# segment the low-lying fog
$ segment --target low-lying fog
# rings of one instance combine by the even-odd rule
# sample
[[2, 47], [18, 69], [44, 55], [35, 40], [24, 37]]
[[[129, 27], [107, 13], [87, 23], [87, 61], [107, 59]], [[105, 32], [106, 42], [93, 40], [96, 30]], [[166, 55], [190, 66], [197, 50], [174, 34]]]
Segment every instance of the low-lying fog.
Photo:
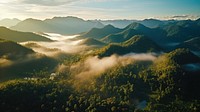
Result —
[[[54, 72], [63, 72], [65, 68], [70, 68], [71, 70], [69, 71], [77, 71], [72, 73], [76, 75], [75, 77], [79, 80], [82, 79], [87, 79], [98, 75], [115, 66], [119, 64], [123, 66], [130, 64], [135, 60], [140, 61], [153, 61], [157, 58], [157, 54], [151, 53], [139, 53], [141, 54], [133, 53], [129, 53], [121, 56], [117, 55], [113, 55], [108, 57], [100, 58], [96, 57], [98, 56], [91, 56], [80, 62], [69, 67], [68, 65], [66, 66], [62, 64], [61, 64], [57, 66], [57, 70]], [[40, 33], [40, 35], [44, 36], [54, 41], [52, 42], [24, 42], [19, 44], [21, 44], [28, 47], [33, 49], [36, 52], [44, 54], [48, 56], [52, 56], [52, 57], [59, 53], [78, 53], [83, 52], [87, 49], [91, 47], [90, 46], [79, 44], [84, 39], [77, 39], [76, 37], [80, 35], [74, 35], [68, 36], [52, 33]]]
[[[65, 72], [65, 68], [70, 68], [70, 71], [77, 71], [72, 73], [75, 74], [76, 79], [80, 80], [81, 79], [87, 79], [96, 76], [104, 72], [109, 69], [110, 69], [119, 64], [124, 66], [131, 63], [136, 60], [139, 61], [153, 61], [161, 54], [151, 53], [139, 53], [141, 54], [133, 53], [129, 53], [121, 56], [117, 55], [108, 56], [110, 57], [99, 58], [96, 56], [90, 56], [85, 59], [85, 60], [70, 66], [62, 64], [57, 65], [57, 70], [54, 71], [57, 72]], [[52, 42], [36, 42], [32, 41], [20, 43], [21, 44], [32, 49], [36, 52], [52, 57], [56, 57], [57, 55], [58, 54], [81, 53], [92, 47], [83, 44], [79, 44], [85, 39], [81, 39], [75, 38], [79, 36], [80, 35], [72, 35], [68, 36], [59, 34], [51, 33], [40, 33], [40, 35], [44, 36], [54, 41]], [[183, 66], [186, 70], [191, 71], [193, 71], [200, 70], [200, 68], [199, 64], [189, 64]], [[7, 62], [9, 64], [12, 62], [8, 62], [10, 60], [1, 59], [0, 64], [3, 63]], [[177, 43], [172, 43], [172, 46], [179, 44]]]
[[44, 36], [54, 41], [52, 42], [37, 42], [33, 41], [25, 42], [20, 43], [20, 44], [30, 48], [34, 50], [36, 52], [44, 54], [48, 56], [54, 56], [55, 54], [62, 53], [79, 53], [85, 50], [90, 48], [89, 46], [85, 45], [79, 45], [80, 42], [84, 40], [82, 39], [76, 39], [77, 36], [80, 36], [78, 35], [73, 35], [67, 36], [59, 34], [53, 33], [40, 33], [40, 35]]

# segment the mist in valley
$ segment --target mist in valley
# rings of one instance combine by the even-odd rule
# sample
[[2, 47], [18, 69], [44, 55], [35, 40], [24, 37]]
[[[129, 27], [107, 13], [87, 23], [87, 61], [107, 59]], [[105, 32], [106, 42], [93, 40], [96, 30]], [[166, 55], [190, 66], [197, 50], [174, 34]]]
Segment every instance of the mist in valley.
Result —
[[81, 39], [76, 39], [76, 38], [78, 35], [65, 36], [60, 34], [50, 33], [43, 33], [42, 37], [43, 36], [44, 36], [54, 41], [52, 42], [23, 42], [19, 44], [23, 45], [27, 47], [30, 47], [32, 49], [36, 52], [44, 54], [48, 56], [54, 57], [55, 56], [59, 54], [66, 53], [78, 53], [83, 52], [88, 49], [90, 48], [90, 46], [84, 45], [79, 45], [79, 43], [83, 40]]
[[132, 0], [38, 0], [0, 0], [1, 11], [0, 26], [0, 112], [200, 112], [200, 18], [199, 11], [200, 1], [196, 0], [187, 1], [157, 0], [153, 1], [145, 0], [140, 1]]

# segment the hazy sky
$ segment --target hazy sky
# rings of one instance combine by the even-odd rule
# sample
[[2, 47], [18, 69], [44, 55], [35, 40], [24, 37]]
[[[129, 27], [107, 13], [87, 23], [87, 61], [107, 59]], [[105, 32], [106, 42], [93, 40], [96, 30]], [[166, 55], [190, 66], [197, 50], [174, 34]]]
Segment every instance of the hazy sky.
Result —
[[55, 16], [75, 16], [86, 19], [142, 19], [149, 18], [172, 19], [185, 19], [190, 18], [192, 19], [200, 17], [200, 0], [0, 0], [0, 19], [5, 18], [17, 18], [21, 19], [30, 18], [35, 18], [40, 19], [51, 18]]

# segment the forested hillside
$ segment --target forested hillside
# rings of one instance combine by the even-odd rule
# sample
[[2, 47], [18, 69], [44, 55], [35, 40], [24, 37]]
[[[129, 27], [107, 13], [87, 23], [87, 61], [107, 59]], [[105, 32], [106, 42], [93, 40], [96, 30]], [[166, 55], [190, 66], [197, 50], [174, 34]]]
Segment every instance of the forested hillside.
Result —
[[[77, 18], [69, 17], [65, 18], [55, 17], [57, 18], [42, 20], [26, 20], [19, 23], [13, 28], [17, 28], [17, 26], [34, 24], [39, 30], [44, 29], [48, 31], [55, 31], [54, 33], [42, 32], [37, 34], [33, 33], [27, 33], [15, 31], [4, 27], [0, 28], [0, 64], [0, 111], [5, 112], [91, 112], [187, 112], [199, 112], [200, 110], [200, 54], [199, 40], [200, 34], [199, 20], [162, 21], [149, 19], [141, 21], [135, 21], [123, 28], [117, 28], [111, 25], [107, 25], [103, 28], [100, 22], [99, 27], [93, 28], [94, 21], [87, 21]], [[91, 29], [76, 35], [64, 35], [56, 33], [58, 29], [54, 25], [68, 24], [78, 27], [73, 23], [74, 19], [82, 25], [86, 25], [87, 29]], [[75, 33], [70, 31], [75, 29], [62, 29], [68, 33]], [[30, 27], [27, 30], [33, 31]], [[83, 31], [81, 28], [76, 31]], [[53, 25], [50, 27], [49, 24]]]

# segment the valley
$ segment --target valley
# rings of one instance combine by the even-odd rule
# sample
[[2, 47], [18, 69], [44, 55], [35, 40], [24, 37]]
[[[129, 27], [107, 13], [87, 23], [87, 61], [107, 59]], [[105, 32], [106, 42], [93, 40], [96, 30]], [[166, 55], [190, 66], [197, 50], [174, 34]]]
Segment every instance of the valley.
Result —
[[[171, 23], [154, 28], [147, 27], [139, 23], [132, 23], [124, 28], [117, 28], [111, 25], [106, 25], [102, 28], [93, 28], [86, 32], [73, 35], [59, 34], [58, 32], [50, 33], [39, 31], [30, 33], [12, 30], [2, 27], [0, 46], [0, 98], [1, 100], [0, 109], [10, 111], [14, 110], [21, 111], [23, 110], [30, 111], [99, 111], [103, 110], [110, 111], [129, 111], [133, 110], [142, 111], [165, 111], [173, 109], [178, 110], [183, 110], [198, 112], [199, 102], [199, 96], [200, 92], [198, 88], [200, 79], [199, 75], [200, 71], [200, 58], [197, 52], [199, 52], [199, 30], [200, 32], [199, 20], [191, 21], [184, 20]], [[182, 30], [189, 28], [194, 30], [185, 34]], [[26, 100], [32, 101], [25, 104]], [[31, 98], [33, 94], [35, 98]]]

